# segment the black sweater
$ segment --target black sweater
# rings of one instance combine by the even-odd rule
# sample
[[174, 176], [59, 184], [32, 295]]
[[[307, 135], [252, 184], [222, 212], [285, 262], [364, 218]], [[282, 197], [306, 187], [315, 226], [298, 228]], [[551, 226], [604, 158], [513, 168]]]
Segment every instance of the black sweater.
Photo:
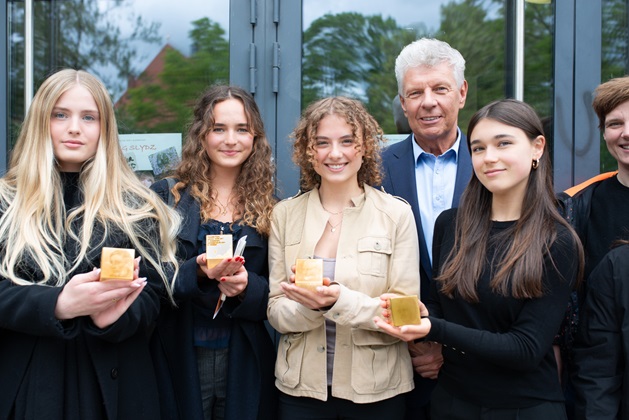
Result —
[[[434, 281], [428, 303], [432, 328], [426, 339], [442, 343], [445, 362], [439, 374], [439, 384], [456, 397], [481, 406], [501, 408], [529, 407], [547, 401], [563, 401], [552, 343], [564, 315], [572, 285], [577, 272], [576, 246], [572, 236], [564, 226], [557, 224], [557, 239], [550, 248], [552, 259], [546, 256], [543, 282], [545, 293], [540, 299], [519, 299], [501, 296], [490, 289], [489, 266], [484, 270], [477, 284], [479, 303], [469, 303], [457, 295], [452, 299], [438, 291], [439, 282]], [[433, 246], [433, 275], [438, 275], [453, 245], [456, 208], [441, 214], [436, 222]], [[515, 222], [493, 222], [490, 236], [513, 226]], [[489, 247], [486, 253], [489, 261], [496, 250]]]

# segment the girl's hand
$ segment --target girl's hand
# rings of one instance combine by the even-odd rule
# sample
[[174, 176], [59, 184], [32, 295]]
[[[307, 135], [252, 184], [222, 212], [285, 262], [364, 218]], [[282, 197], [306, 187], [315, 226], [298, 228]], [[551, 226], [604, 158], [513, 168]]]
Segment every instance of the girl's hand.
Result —
[[133, 281], [131, 292], [124, 296], [124, 297], [112, 299], [110, 305], [107, 306], [102, 310], [90, 314], [93, 322], [99, 328], [103, 329], [109, 326], [118, 320], [122, 316], [141, 293], [147, 282], [146, 278], [138, 278]]
[[383, 332], [407, 342], [423, 338], [430, 332], [431, 323], [429, 318], [423, 318], [420, 325], [406, 325], [399, 327], [394, 327], [379, 317], [375, 317], [373, 320], [376, 326]]
[[288, 299], [295, 301], [312, 310], [317, 310], [333, 306], [337, 301], [340, 294], [340, 285], [331, 283], [328, 278], [323, 278], [323, 286], [318, 286], [316, 290], [312, 290], [296, 286], [294, 283], [294, 275], [290, 275], [289, 282], [282, 282], [280, 285], [282, 291]]
[[235, 275], [243, 266], [245, 262], [244, 258], [240, 256], [232, 258], [228, 258], [224, 259], [214, 267], [207, 269], [207, 263], [206, 254], [204, 253], [197, 256], [196, 261], [202, 273], [209, 278], [220, 281], [221, 278]]
[[235, 273], [218, 278], [219, 283], [218, 288], [219, 286], [220, 291], [228, 297], [231, 297], [239, 295], [245, 290], [248, 284], [248, 272], [242, 264], [239, 269]]
[[[124, 308], [118, 315], [112, 322], [119, 318], [135, 299], [146, 283], [146, 279], [138, 279], [140, 256], [134, 260], [134, 281], [100, 281], [100, 269], [95, 269], [91, 272], [74, 275], [64, 286], [58, 297], [54, 315], [61, 320], [97, 314], [113, 307]], [[121, 301], [129, 303], [125, 306], [121, 305]]]
[[398, 295], [394, 294], [387, 293], [380, 296], [382, 310], [382, 318], [377, 317], [373, 320], [376, 326], [386, 333], [405, 341], [413, 341], [424, 337], [430, 332], [431, 324], [430, 320], [426, 318], [429, 314], [427, 309], [423, 302], [418, 300], [418, 304], [420, 309], [421, 324], [417, 325], [407, 325], [399, 327], [393, 326], [391, 321], [390, 304], [390, 299]]

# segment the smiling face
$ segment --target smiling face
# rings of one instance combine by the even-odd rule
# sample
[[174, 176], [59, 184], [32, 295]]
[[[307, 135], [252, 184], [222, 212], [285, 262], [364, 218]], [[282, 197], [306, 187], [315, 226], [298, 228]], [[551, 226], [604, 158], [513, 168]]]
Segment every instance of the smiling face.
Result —
[[50, 131], [53, 144], [54, 154], [61, 171], [66, 172], [78, 172], [84, 163], [95, 155], [99, 143], [101, 127], [98, 109], [95, 101], [90, 92], [81, 85], [77, 84], [62, 94], [57, 101], [52, 112], [50, 122]]
[[457, 130], [458, 112], [465, 104], [467, 89], [466, 80], [458, 89], [452, 68], [449, 64], [445, 62], [433, 67], [422, 66], [409, 68], [403, 76], [403, 93], [400, 97], [401, 104], [416, 140], [422, 149], [435, 155], [439, 155], [451, 147], [456, 140]]
[[494, 197], [499, 196], [518, 203], [522, 202], [534, 159], [538, 159], [542, 156], [545, 140], [543, 136], [539, 136], [531, 142], [523, 130], [499, 122], [491, 119], [486, 118], [479, 121], [470, 134], [469, 138], [474, 172], [479, 181], [492, 193]]
[[629, 102], [624, 102], [607, 114], [605, 118], [604, 129], [604, 138], [609, 152], [618, 163], [619, 174], [619, 178], [629, 179]]
[[314, 142], [315, 158], [314, 169], [321, 178], [321, 187], [325, 188], [326, 184], [334, 184], [347, 186], [351, 188], [358, 187], [358, 172], [361, 167], [363, 154], [360, 140], [355, 137], [351, 126], [342, 118], [336, 115], [327, 115], [319, 121]]
[[254, 138], [242, 102], [233, 98], [217, 103], [214, 107], [213, 113], [214, 117], [214, 124], [205, 137], [204, 147], [208, 156], [213, 163], [212, 170], [226, 169], [239, 171], [242, 165], [252, 152]]

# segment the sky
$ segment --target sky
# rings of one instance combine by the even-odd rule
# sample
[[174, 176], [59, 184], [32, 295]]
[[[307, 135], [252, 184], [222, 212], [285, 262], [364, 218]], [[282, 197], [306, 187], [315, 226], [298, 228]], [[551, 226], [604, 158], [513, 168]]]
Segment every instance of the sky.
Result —
[[[132, 10], [147, 20], [160, 23], [161, 27], [160, 33], [164, 40], [185, 54], [189, 53], [188, 31], [190, 30], [190, 22], [203, 17], [208, 17], [227, 30], [229, 23], [229, 0], [182, 0], [176, 1], [132, 0]], [[355, 11], [366, 15], [381, 14], [385, 17], [392, 17], [401, 25], [408, 25], [422, 21], [430, 29], [438, 28], [440, 8], [447, 0], [333, 0], [303, 0], [303, 26], [305, 30], [315, 19], [328, 13], [336, 14], [342, 12]], [[144, 54], [152, 56], [145, 58], [148, 64], [161, 48], [161, 46], [151, 46]]]

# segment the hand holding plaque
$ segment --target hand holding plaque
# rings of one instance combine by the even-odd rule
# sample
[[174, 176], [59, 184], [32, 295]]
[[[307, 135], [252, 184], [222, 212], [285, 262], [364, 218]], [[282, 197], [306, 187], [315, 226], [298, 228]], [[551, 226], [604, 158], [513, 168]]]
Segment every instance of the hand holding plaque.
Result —
[[101, 253], [101, 270], [100, 281], [116, 280], [120, 280], [133, 281], [135, 249], [114, 248], [104, 247]]

